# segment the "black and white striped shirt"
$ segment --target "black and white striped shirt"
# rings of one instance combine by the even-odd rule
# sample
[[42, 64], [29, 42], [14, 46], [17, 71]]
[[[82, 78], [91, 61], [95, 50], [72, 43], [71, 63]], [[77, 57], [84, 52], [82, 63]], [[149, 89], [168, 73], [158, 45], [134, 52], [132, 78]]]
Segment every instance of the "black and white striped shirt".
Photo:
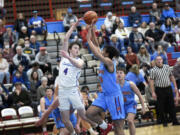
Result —
[[155, 87], [160, 87], [162, 88], [167, 87], [171, 85], [170, 77], [172, 74], [171, 70], [169, 66], [170, 65], [162, 65], [164, 66], [160, 67], [155, 66], [155, 67], [151, 69], [150, 74], [150, 79], [154, 80]]

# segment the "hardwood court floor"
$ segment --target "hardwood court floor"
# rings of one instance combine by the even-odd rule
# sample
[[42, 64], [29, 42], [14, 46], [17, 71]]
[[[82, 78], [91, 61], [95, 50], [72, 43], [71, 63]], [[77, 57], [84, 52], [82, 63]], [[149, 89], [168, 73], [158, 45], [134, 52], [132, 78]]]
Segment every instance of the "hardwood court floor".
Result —
[[[180, 135], [180, 126], [171, 126], [169, 123], [168, 127], [163, 127], [162, 125], [148, 126], [149, 127], [136, 128], [136, 135]], [[125, 135], [129, 135], [129, 131], [127, 130], [125, 130]], [[114, 135], [114, 133], [110, 133], [107, 135]]]

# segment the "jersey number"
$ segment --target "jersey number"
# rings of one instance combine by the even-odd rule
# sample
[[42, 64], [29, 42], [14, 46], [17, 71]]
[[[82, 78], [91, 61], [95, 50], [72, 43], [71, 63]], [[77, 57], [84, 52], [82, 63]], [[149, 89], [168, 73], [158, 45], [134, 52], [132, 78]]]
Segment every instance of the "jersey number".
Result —
[[64, 68], [64, 74], [67, 75], [68, 69], [67, 67], [65, 70]]

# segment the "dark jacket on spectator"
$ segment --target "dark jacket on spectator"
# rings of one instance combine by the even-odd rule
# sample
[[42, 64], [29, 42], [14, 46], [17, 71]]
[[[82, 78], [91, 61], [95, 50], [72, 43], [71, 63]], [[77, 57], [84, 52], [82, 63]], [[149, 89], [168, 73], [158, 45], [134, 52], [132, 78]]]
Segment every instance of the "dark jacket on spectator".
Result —
[[151, 29], [148, 29], [145, 33], [145, 37], [148, 37], [146, 36], [151, 37], [156, 41], [154, 42], [156, 42], [160, 41], [162, 38], [164, 34], [165, 33], [161, 30], [156, 28], [155, 29], [153, 32]]
[[137, 13], [130, 13], [129, 18], [128, 16], [130, 26], [134, 26], [132, 25], [137, 23], [134, 22], [138, 20], [140, 25], [141, 21], [141, 17], [140, 13], [136, 12]]
[[17, 19], [15, 20], [14, 29], [18, 32], [20, 32], [22, 27], [25, 26], [28, 28], [28, 25], [26, 19], [21, 19], [23, 20], [19, 19]]
[[[36, 81], [30, 80], [30, 92], [31, 98], [33, 102], [37, 102], [37, 91], [39, 86], [41, 85], [41, 81]], [[39, 102], [39, 101], [38, 100], [38, 102]]]
[[18, 102], [20, 102], [24, 103], [24, 106], [28, 105], [26, 106], [31, 105], [31, 100], [29, 94], [26, 90], [21, 90], [20, 94], [18, 96], [15, 91], [12, 93], [13, 101], [13, 105], [17, 105]]

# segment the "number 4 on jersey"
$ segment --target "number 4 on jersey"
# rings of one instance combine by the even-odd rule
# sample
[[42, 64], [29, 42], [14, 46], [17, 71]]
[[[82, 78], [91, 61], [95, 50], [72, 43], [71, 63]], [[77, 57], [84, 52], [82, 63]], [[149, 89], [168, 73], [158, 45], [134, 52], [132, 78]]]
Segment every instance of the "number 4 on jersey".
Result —
[[67, 75], [68, 69], [67, 67], [65, 70], [64, 68], [64, 74]]

